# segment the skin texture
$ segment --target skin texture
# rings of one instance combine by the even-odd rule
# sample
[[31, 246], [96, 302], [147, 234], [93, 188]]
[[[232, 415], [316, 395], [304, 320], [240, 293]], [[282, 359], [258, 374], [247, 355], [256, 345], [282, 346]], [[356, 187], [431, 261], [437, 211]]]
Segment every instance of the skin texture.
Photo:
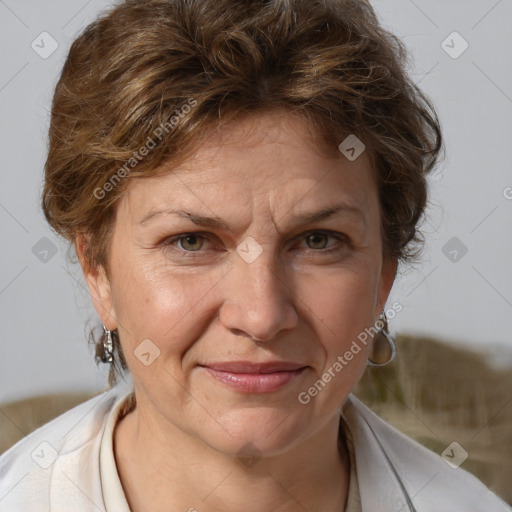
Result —
[[[132, 180], [118, 205], [110, 252], [111, 274], [108, 278], [102, 268], [91, 269], [81, 260], [96, 310], [108, 329], [118, 328], [125, 357], [134, 380], [137, 405], [116, 427], [114, 445], [119, 474], [132, 510], [243, 510], [248, 511], [343, 510], [348, 486], [348, 459], [343, 446], [337, 451], [339, 410], [365, 369], [369, 347], [364, 347], [306, 406], [298, 401], [297, 394], [308, 389], [351, 345], [359, 333], [376, 322], [391, 289], [397, 265], [383, 262], [378, 197], [368, 158], [364, 153], [352, 163], [340, 154], [329, 158], [317, 151], [302, 120], [292, 115], [260, 114], [215, 130], [192, 158], [159, 177]], [[308, 368], [282, 388], [269, 393], [247, 393], [234, 390], [211, 377], [201, 365], [234, 360], [260, 362], [276, 360], [298, 362]], [[189, 219], [169, 213], [150, 214], [171, 209], [222, 219], [232, 229], [196, 225]], [[295, 216], [314, 212], [341, 202], [348, 207], [326, 219], [305, 224]], [[148, 338], [161, 352], [147, 367], [136, 356], [136, 348]], [[249, 264], [236, 250], [250, 236], [263, 251]], [[256, 462], [249, 467], [239, 459], [238, 453], [253, 453]], [[172, 240], [177, 235], [192, 233], [197, 237]], [[83, 240], [77, 239], [79, 255]]]

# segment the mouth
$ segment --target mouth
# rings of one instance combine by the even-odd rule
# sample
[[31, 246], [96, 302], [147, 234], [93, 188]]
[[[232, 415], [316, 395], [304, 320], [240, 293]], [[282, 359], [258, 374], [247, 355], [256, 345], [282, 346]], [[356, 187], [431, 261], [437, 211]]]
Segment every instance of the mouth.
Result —
[[210, 363], [206, 365], [200, 365], [208, 374], [219, 382], [231, 388], [242, 392], [251, 393], [267, 393], [279, 390], [294, 380], [306, 370], [309, 366], [297, 363], [278, 361], [260, 363], [256, 363], [245, 361], [231, 361], [227, 362]]

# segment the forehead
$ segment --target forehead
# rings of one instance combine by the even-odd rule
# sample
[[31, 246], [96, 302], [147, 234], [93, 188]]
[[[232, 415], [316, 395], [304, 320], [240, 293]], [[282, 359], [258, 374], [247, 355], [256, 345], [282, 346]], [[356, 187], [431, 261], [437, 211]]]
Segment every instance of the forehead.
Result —
[[302, 115], [285, 110], [278, 110], [274, 112], [262, 112], [235, 119], [229, 122], [212, 128], [196, 153], [188, 161], [202, 157], [209, 158], [219, 151], [230, 152], [232, 156], [238, 156], [242, 158], [250, 150], [257, 150], [261, 153], [266, 150], [271, 151], [273, 156], [292, 148], [303, 156], [308, 155], [323, 159], [327, 162], [340, 159], [341, 155], [336, 145], [328, 144], [312, 126], [310, 121]]
[[302, 207], [315, 206], [320, 199], [331, 203], [337, 199], [364, 207], [375, 191], [369, 157], [363, 153], [354, 161], [350, 161], [335, 148], [330, 154], [318, 145], [314, 136], [303, 118], [292, 114], [274, 113], [248, 117], [234, 121], [212, 130], [197, 151], [178, 166], [163, 164], [155, 178], [130, 180], [127, 197], [131, 209], [140, 213], [165, 207], [177, 202], [186, 205], [203, 203], [202, 208], [214, 211], [230, 204], [250, 203], [268, 198], [275, 204], [285, 210], [295, 207], [300, 202]]

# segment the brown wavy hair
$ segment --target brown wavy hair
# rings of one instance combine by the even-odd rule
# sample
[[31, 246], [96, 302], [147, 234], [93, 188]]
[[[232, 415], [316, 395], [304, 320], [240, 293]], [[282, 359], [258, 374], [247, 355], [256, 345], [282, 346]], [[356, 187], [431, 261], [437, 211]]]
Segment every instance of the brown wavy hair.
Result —
[[[418, 226], [427, 204], [426, 174], [434, 168], [443, 146], [439, 121], [430, 101], [407, 75], [408, 55], [402, 42], [381, 26], [369, 2], [362, 0], [126, 0], [102, 15], [82, 32], [71, 46], [53, 97], [42, 203], [45, 216], [54, 230], [74, 244], [78, 234], [87, 235], [86, 259], [91, 266], [103, 266], [109, 276], [108, 251], [116, 204], [131, 178], [156, 176], [162, 163], [179, 164], [198, 148], [211, 129], [230, 121], [258, 113], [283, 111], [301, 116], [324, 152], [328, 147], [333, 155], [344, 137], [353, 133], [364, 143], [372, 164], [379, 193], [384, 257], [404, 262], [415, 260], [423, 244]], [[117, 335], [113, 339], [121, 364], [125, 368]]]

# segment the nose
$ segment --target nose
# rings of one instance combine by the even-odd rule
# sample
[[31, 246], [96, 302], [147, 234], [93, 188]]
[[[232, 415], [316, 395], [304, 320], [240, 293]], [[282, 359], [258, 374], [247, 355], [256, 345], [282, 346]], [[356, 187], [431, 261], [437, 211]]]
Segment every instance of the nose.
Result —
[[284, 272], [279, 273], [271, 255], [265, 255], [265, 250], [254, 262], [248, 263], [241, 259], [236, 264], [227, 277], [227, 297], [220, 310], [219, 318], [221, 323], [235, 335], [248, 337], [257, 341], [273, 341], [280, 331], [292, 329], [297, 325], [298, 317], [294, 304], [294, 294], [286, 280], [286, 276]]

